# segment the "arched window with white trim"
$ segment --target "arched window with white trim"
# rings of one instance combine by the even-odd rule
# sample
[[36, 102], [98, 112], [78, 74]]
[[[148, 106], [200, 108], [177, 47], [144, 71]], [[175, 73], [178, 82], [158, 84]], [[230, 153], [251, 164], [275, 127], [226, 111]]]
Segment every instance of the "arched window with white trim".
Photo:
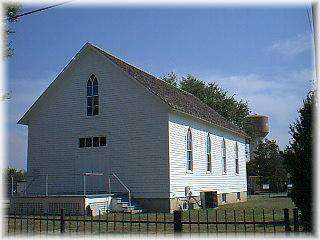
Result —
[[193, 171], [193, 159], [192, 142], [192, 135], [191, 130], [189, 127], [187, 134], [187, 170], [189, 171]]
[[227, 166], [226, 151], [226, 142], [224, 138], [223, 137], [222, 144], [222, 165], [223, 173], [226, 174], [227, 172]]
[[206, 144], [207, 161], [207, 172], [211, 172], [212, 170], [211, 152], [211, 140], [210, 135], [208, 132]]
[[87, 83], [87, 116], [99, 115], [99, 101], [98, 82], [96, 76], [92, 74], [88, 80]]
[[235, 170], [236, 174], [239, 174], [239, 153], [238, 144], [236, 141], [235, 148]]

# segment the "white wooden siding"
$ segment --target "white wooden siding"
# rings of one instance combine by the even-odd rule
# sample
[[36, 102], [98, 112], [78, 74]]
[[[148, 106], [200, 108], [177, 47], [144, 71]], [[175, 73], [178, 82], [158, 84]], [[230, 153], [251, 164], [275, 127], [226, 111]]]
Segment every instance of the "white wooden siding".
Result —
[[[194, 195], [199, 195], [199, 191], [204, 190], [215, 190], [219, 193], [223, 193], [247, 191], [245, 156], [245, 140], [235, 135], [229, 133], [188, 116], [175, 112], [169, 113], [169, 150], [170, 172], [170, 197], [185, 197], [185, 186], [191, 186], [191, 190]], [[186, 137], [189, 126], [191, 128], [193, 144], [193, 173], [187, 173]], [[207, 173], [206, 168], [207, 164], [206, 151], [206, 141], [208, 132], [210, 133], [211, 141], [212, 165], [212, 173]], [[227, 161], [227, 174], [223, 175], [222, 162], [222, 140], [224, 137], [226, 141]], [[238, 141], [239, 151], [239, 175], [236, 174], [235, 159], [235, 142]]]
[[[83, 187], [83, 179], [81, 175], [84, 172], [103, 172], [105, 177], [87, 177], [87, 191], [107, 191], [107, 175], [114, 171], [120, 178], [132, 191], [133, 197], [169, 197], [168, 135], [168, 107], [155, 97], [143, 87], [106, 58], [95, 51], [89, 50], [82, 53], [73, 65], [65, 71], [59, 84], [55, 84], [49, 93], [46, 93], [45, 102], [30, 114], [28, 125], [29, 129], [28, 144], [28, 182], [30, 183], [37, 171], [41, 176], [35, 179], [27, 191], [32, 194], [45, 194], [45, 179], [44, 174], [49, 174], [49, 194], [74, 193], [82, 193]], [[98, 116], [86, 117], [86, 85], [90, 74], [95, 74], [99, 83], [99, 95], [100, 107]], [[98, 148], [78, 148], [78, 138], [82, 137], [107, 135], [107, 146]], [[114, 185], [112, 191], [120, 191], [122, 187]]]

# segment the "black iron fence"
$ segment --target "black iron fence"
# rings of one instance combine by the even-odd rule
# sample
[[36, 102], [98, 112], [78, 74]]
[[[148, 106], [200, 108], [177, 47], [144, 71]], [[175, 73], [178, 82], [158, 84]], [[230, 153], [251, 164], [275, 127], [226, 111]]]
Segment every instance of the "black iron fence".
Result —
[[302, 230], [300, 224], [298, 210], [294, 209], [272, 210], [266, 212], [263, 208], [261, 211], [255, 210], [237, 210], [229, 211], [225, 210], [205, 209], [185, 211], [174, 211], [174, 213], [123, 213], [104, 213], [97, 216], [87, 216], [85, 212], [80, 215], [67, 214], [62, 208], [60, 215], [38, 215], [31, 213], [20, 215], [15, 214], [7, 216], [7, 231], [8, 235], [17, 234], [94, 234], [117, 233], [172, 233], [176, 234], [183, 233], [281, 233], [298, 232]]

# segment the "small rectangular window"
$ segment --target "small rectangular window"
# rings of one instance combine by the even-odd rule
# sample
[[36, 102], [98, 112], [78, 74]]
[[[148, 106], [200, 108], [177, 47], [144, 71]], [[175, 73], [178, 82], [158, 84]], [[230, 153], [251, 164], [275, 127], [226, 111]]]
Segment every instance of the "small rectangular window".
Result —
[[241, 198], [240, 192], [237, 192], [237, 200], [240, 200]]
[[106, 137], [100, 137], [100, 146], [106, 146]]
[[90, 137], [91, 138], [86, 138], [85, 141], [85, 146], [88, 147], [92, 147], [92, 138]]
[[99, 147], [99, 137], [93, 137], [93, 147]]
[[85, 146], [85, 138], [79, 138], [79, 148], [84, 148]]
[[223, 193], [222, 196], [222, 202], [226, 202], [226, 193]]

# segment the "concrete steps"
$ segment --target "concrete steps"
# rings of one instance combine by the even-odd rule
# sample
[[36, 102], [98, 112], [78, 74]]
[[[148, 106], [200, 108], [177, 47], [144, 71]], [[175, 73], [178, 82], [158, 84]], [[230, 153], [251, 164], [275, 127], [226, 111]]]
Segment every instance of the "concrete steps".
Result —
[[131, 201], [131, 206], [129, 205], [129, 201], [127, 196], [121, 195], [117, 195], [119, 196], [115, 196], [111, 201], [110, 211], [121, 212], [126, 212], [137, 213], [142, 212], [142, 209], [137, 204], [135, 201]]

